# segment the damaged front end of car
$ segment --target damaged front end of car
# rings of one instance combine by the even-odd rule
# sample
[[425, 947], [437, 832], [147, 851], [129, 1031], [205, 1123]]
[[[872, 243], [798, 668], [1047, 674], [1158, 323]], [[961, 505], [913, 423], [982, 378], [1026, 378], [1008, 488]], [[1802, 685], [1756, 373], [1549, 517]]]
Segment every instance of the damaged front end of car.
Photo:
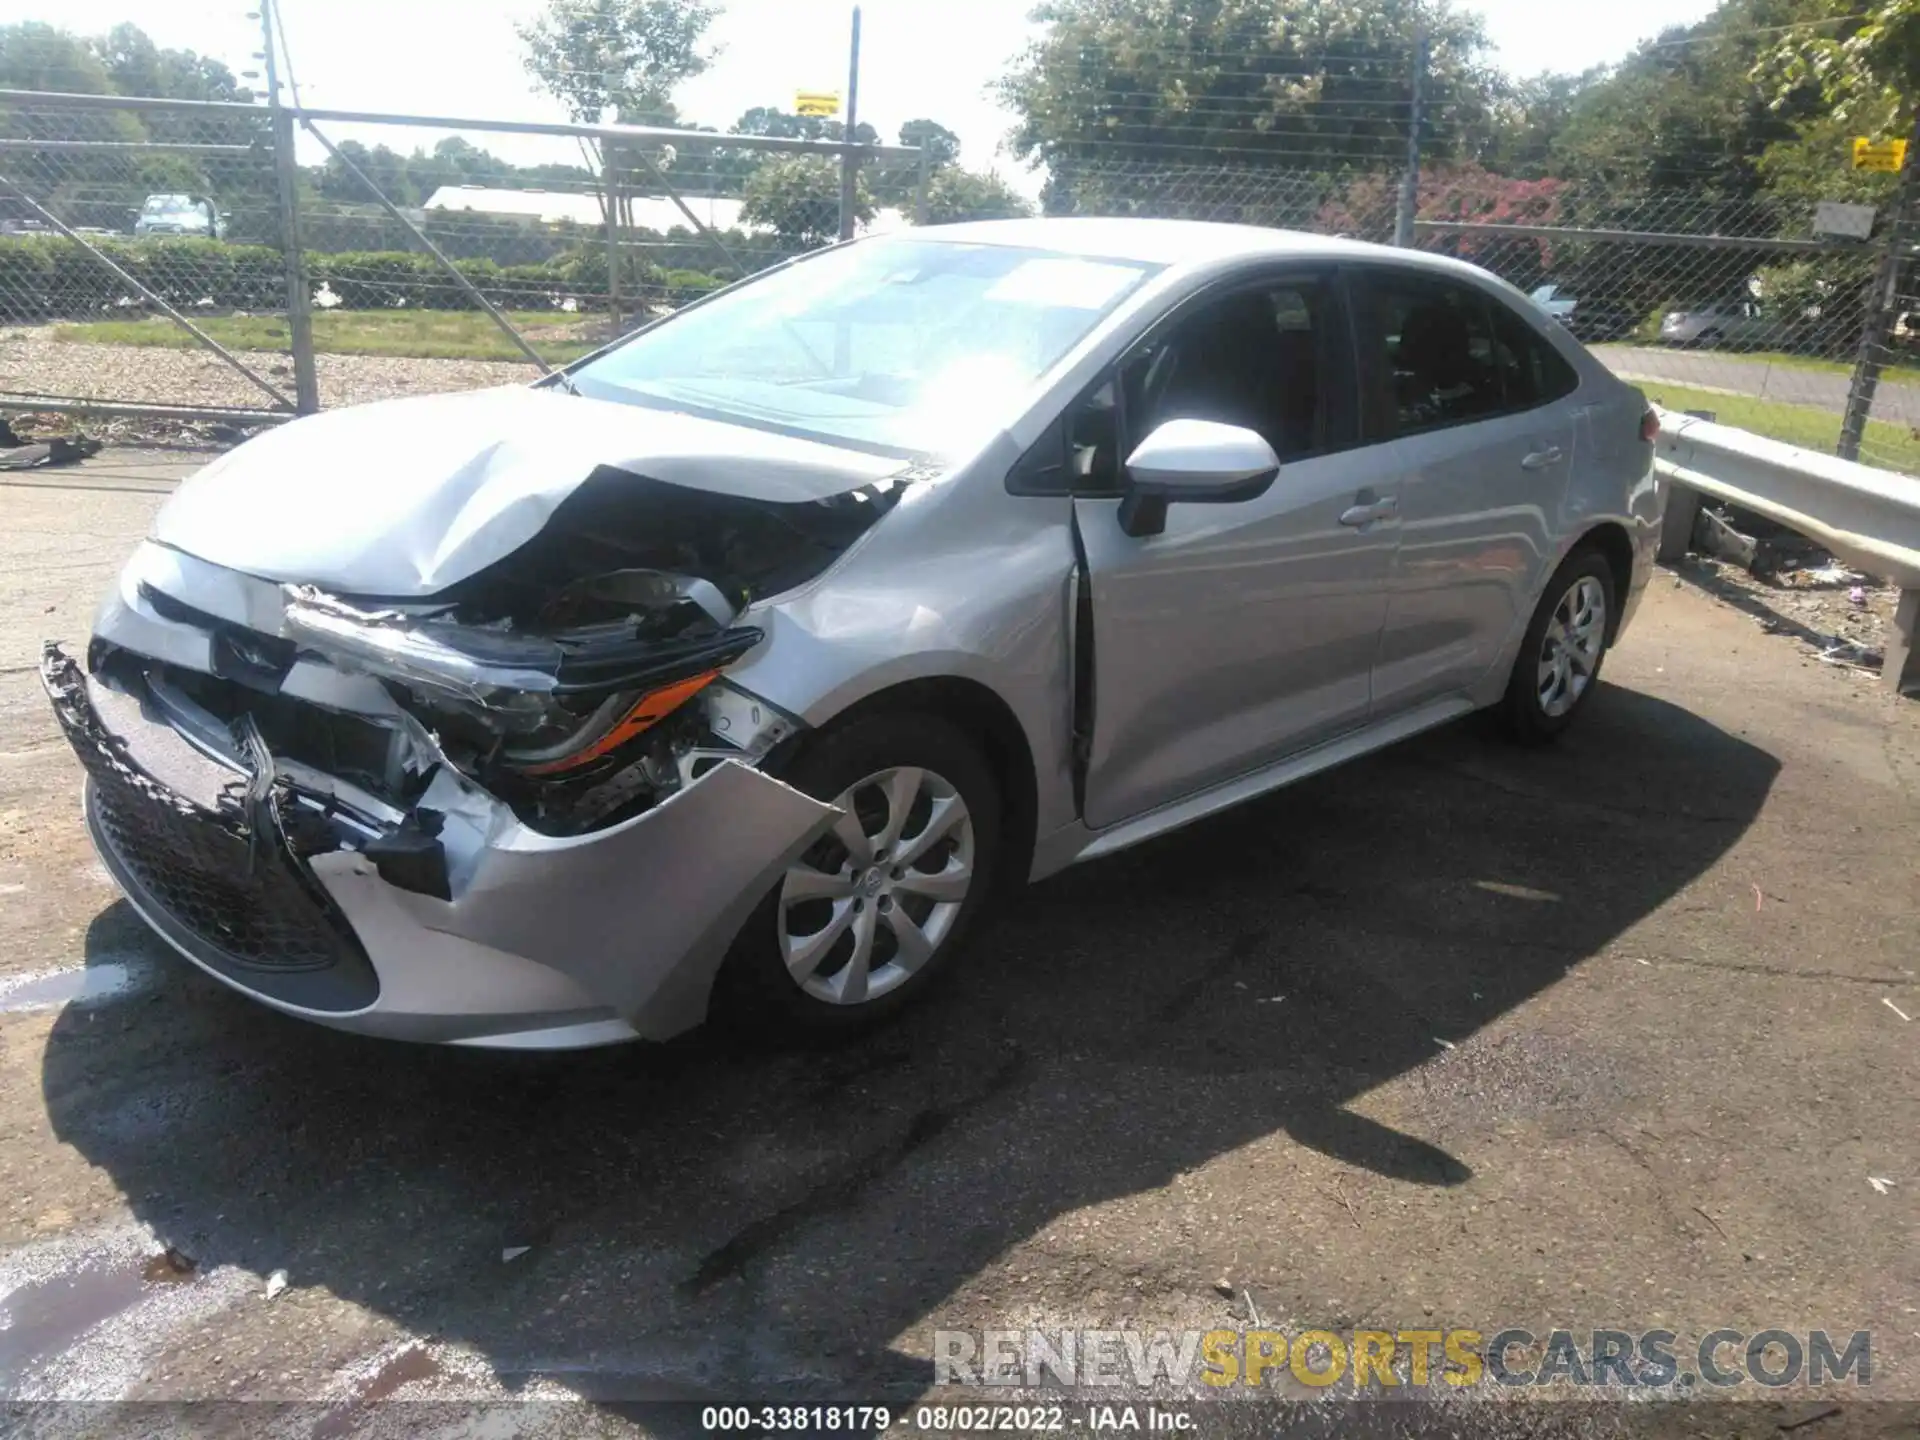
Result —
[[[57, 716], [88, 773], [87, 819], [106, 866], [153, 928], [203, 968], [275, 1007], [365, 1033], [479, 1044], [554, 1046], [676, 1034], [701, 1020], [719, 962], [752, 905], [841, 813], [782, 784], [763, 767], [805, 727], [725, 677], [767, 634], [746, 617], [756, 597], [817, 575], [885, 510], [873, 495], [786, 507], [700, 495], [702, 545], [625, 538], [599, 514], [617, 483], [612, 477], [568, 501], [533, 541], [429, 596], [397, 599], [344, 594], [308, 580], [265, 580], [150, 541], [132, 559], [100, 614], [85, 666], [50, 644], [41, 671]], [[652, 482], [625, 476], [625, 513]]]

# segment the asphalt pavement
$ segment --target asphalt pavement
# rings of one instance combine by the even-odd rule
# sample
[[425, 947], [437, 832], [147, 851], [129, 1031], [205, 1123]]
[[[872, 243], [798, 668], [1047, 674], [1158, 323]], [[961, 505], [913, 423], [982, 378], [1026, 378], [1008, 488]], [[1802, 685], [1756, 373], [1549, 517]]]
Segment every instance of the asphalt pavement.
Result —
[[[948, 984], [886, 1032], [833, 1051], [762, 1050], [702, 1032], [677, 1043], [558, 1058], [416, 1048], [343, 1036], [262, 1010], [175, 958], [122, 903], [89, 851], [78, 814], [79, 774], [40, 697], [34, 667], [43, 636], [83, 641], [93, 605], [183, 463], [121, 454], [79, 469], [0, 481], [0, 1397], [299, 1400], [303, 1437], [419, 1428], [373, 1407], [377, 1398], [591, 1397], [526, 1425], [556, 1434], [633, 1433], [619, 1400], [926, 1393], [936, 1330], [1038, 1325], [1208, 1329], [1260, 1319], [1274, 1327], [1584, 1326], [1872, 1331], [1875, 1395], [1920, 1400], [1920, 935], [1920, 711], [1664, 573], [1579, 727], [1555, 748], [1519, 750], [1471, 720], [1026, 892], [989, 924]], [[1863, 1410], [1851, 1391], [1815, 1397], [1830, 1417]], [[225, 1428], [258, 1434], [278, 1412], [254, 1410]]]
[[[1593, 350], [1615, 373], [1632, 380], [1652, 380], [1788, 403], [1844, 414], [1851, 376], [1775, 363], [1761, 356], [1666, 347], [1602, 345]], [[1909, 426], [1920, 426], [1920, 385], [1892, 376], [1882, 379], [1871, 418]]]

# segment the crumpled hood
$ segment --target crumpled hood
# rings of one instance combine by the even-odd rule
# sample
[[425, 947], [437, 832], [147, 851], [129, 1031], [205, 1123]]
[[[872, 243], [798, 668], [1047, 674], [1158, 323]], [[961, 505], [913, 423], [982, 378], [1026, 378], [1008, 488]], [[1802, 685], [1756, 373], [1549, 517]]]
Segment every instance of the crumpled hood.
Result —
[[183, 484], [159, 511], [155, 540], [217, 565], [274, 581], [308, 583], [340, 594], [401, 598], [432, 595], [510, 554], [538, 534], [557, 506], [603, 466], [668, 483], [742, 498], [791, 503], [822, 500], [901, 474], [911, 463], [669, 412], [516, 386], [374, 403], [304, 418], [258, 436], [217, 460]]

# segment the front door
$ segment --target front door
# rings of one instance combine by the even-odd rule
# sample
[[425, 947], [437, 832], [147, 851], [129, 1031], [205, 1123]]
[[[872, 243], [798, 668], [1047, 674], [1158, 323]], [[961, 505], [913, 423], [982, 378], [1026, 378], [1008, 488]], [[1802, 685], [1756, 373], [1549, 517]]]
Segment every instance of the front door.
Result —
[[[1367, 451], [1352, 448], [1358, 433], [1343, 297], [1331, 273], [1264, 280], [1201, 301], [1131, 360], [1068, 424], [1080, 457], [1075, 508], [1090, 581], [1093, 624], [1092, 731], [1085, 800], [1085, 823], [1104, 829], [1364, 725], [1369, 712], [1370, 672], [1385, 612], [1385, 589], [1398, 532], [1391, 495], [1375, 486]], [[1138, 538], [1124, 534], [1119, 517], [1119, 459], [1158, 424], [1179, 417], [1243, 425], [1265, 435], [1283, 462], [1279, 477], [1263, 497], [1233, 505], [1172, 505], [1162, 533]]]

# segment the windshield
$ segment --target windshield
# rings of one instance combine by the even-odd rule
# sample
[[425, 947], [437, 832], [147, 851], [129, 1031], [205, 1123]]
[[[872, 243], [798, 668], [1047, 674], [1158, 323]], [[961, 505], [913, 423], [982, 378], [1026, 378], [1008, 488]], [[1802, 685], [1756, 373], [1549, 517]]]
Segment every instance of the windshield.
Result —
[[984, 437], [1016, 416], [1031, 386], [1160, 267], [1140, 263], [1098, 260], [1038, 250], [903, 238], [868, 241], [823, 252], [678, 316], [572, 373], [579, 392], [599, 398], [691, 409], [827, 440], [919, 453], [943, 453]]
[[186, 195], [158, 195], [148, 197], [144, 207], [144, 214], [149, 217], [170, 217], [190, 215], [205, 219], [204, 209]]

